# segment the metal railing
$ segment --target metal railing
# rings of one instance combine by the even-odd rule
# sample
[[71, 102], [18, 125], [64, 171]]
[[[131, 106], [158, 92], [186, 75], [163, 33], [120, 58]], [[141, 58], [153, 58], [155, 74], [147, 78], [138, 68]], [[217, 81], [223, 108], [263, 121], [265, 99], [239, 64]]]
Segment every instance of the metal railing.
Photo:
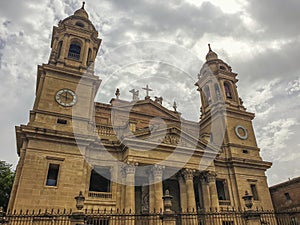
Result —
[[110, 192], [106, 193], [108, 192], [95, 192], [89, 191], [88, 196], [94, 198], [110, 199], [112, 198], [112, 193]]
[[[248, 221], [251, 216], [256, 216], [261, 225], [300, 225], [300, 210], [295, 210], [280, 212], [260, 210], [247, 211], [233, 210], [229, 210], [227, 211], [180, 212], [176, 212], [170, 215], [175, 221], [176, 225], [244, 225], [249, 224]], [[163, 218], [165, 214], [161, 212], [156, 212], [144, 214], [140, 213], [135, 213], [131, 211], [107, 210], [86, 210], [81, 212], [85, 219], [85, 225], [163, 225]], [[10, 212], [0, 215], [0, 224], [13, 225], [72, 225], [70, 220], [74, 214], [71, 210], [55, 211], [56, 210], [40, 211], [30, 211]]]

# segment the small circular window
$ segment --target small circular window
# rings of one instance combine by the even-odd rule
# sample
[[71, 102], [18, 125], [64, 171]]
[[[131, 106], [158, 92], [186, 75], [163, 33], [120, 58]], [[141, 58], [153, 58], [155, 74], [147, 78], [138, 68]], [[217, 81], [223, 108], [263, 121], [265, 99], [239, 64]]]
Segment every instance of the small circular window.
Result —
[[239, 125], [235, 127], [235, 132], [238, 137], [243, 140], [246, 140], [248, 137], [248, 133], [245, 127], [244, 127], [240, 125]]

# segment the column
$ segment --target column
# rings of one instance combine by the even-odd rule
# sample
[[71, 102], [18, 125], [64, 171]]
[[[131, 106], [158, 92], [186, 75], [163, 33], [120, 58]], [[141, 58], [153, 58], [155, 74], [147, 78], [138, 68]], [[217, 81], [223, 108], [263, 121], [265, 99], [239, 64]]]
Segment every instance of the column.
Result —
[[136, 165], [132, 164], [128, 164], [124, 166], [124, 170], [126, 174], [126, 178], [125, 195], [125, 210], [127, 211], [131, 210], [133, 212], [135, 209], [135, 185], [134, 187], [135, 181], [135, 173]]
[[65, 34], [65, 36], [63, 40], [63, 46], [62, 44], [61, 54], [59, 58], [60, 61], [61, 59], [61, 61], [68, 57], [67, 55], [68, 53], [68, 48], [70, 44], [69, 42], [70, 36], [69, 34]]
[[126, 172], [124, 167], [121, 167], [120, 170], [121, 181], [118, 185], [120, 190], [119, 196], [118, 200], [119, 198], [119, 206], [121, 211], [123, 211], [124, 208], [125, 210], [125, 203], [126, 189], [125, 191], [126, 185], [125, 186], [126, 182]]
[[180, 173], [177, 175], [178, 179], [179, 186], [180, 192], [180, 205], [183, 212], [185, 212], [187, 209], [187, 194], [186, 185], [181, 173]]
[[152, 171], [149, 171], [148, 175], [149, 177], [149, 211], [151, 214], [154, 210], [155, 206], [155, 189], [153, 177]]
[[219, 207], [218, 196], [216, 185], [216, 173], [212, 171], [206, 171], [203, 175], [204, 178], [208, 186], [209, 192], [209, 199], [210, 197], [209, 206], [210, 208], [217, 209]]
[[210, 194], [209, 185], [205, 176], [203, 174], [200, 176], [201, 182], [202, 195], [204, 208], [207, 212], [209, 210], [211, 206], [210, 199]]
[[155, 202], [155, 207], [156, 211], [160, 211], [158, 210], [163, 209], [163, 198], [162, 200], [163, 194], [162, 176], [163, 174], [164, 166], [159, 165], [155, 165], [152, 169], [153, 178], [155, 194], [154, 196]]
[[58, 39], [57, 37], [53, 39], [52, 50], [50, 56], [50, 60], [49, 58], [50, 63], [55, 63], [57, 54], [58, 52], [57, 53], [58, 47]]
[[195, 170], [188, 169], [184, 169], [182, 172], [184, 176], [186, 185], [187, 192], [187, 208], [191, 213], [194, 209], [196, 212], [196, 205], [195, 196], [193, 180], [194, 175], [195, 171]]
[[85, 66], [87, 66], [87, 62], [88, 58], [87, 59], [88, 55], [89, 47], [89, 42], [90, 42], [87, 38], [85, 41], [83, 56], [82, 61], [83, 66], [87, 67]]

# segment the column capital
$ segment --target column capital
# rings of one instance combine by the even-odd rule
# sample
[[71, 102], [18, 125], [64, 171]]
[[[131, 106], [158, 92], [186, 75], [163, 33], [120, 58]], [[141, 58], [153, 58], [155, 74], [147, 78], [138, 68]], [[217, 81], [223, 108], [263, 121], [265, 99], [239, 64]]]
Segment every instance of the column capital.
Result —
[[124, 165], [122, 166], [121, 166], [120, 170], [121, 178], [126, 178], [126, 170]]
[[181, 174], [184, 176], [185, 180], [189, 180], [193, 179], [194, 175], [195, 177], [196, 171], [197, 170], [191, 169], [182, 169]]
[[202, 173], [201, 174], [202, 181], [203, 179], [207, 184], [213, 182], [217, 181], [216, 180], [216, 176], [217, 176], [216, 172], [212, 171], [205, 171]]
[[159, 165], [154, 165], [151, 169], [151, 171], [153, 175], [154, 178], [162, 178], [164, 169], [165, 169], [165, 166]]
[[122, 175], [126, 176], [130, 174], [135, 174], [136, 167], [138, 164], [139, 163], [127, 162], [127, 164], [122, 166], [122, 167], [121, 171]]

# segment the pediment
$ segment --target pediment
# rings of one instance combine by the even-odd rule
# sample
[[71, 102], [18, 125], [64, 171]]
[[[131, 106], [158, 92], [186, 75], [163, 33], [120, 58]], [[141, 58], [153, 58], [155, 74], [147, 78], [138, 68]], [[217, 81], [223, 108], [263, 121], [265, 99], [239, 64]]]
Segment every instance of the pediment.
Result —
[[208, 145], [208, 143], [204, 140], [199, 139], [183, 131], [178, 127], [174, 126], [166, 128], [154, 130], [146, 129], [138, 131], [133, 135], [125, 137], [126, 139], [130, 139], [134, 140], [135, 139], [141, 141], [149, 142], [153, 143], [157, 145], [162, 145], [174, 147], [178, 147], [194, 149], [201, 149], [205, 150]]
[[166, 108], [162, 105], [150, 99], [146, 99], [148, 100], [143, 100], [135, 102], [131, 102], [119, 101], [114, 100], [112, 103], [113, 107], [115, 107], [120, 110], [130, 111], [130, 113], [134, 113], [141, 114], [153, 117], [158, 117], [168, 119], [179, 120], [181, 116], [181, 114], [177, 112], [170, 110]]

